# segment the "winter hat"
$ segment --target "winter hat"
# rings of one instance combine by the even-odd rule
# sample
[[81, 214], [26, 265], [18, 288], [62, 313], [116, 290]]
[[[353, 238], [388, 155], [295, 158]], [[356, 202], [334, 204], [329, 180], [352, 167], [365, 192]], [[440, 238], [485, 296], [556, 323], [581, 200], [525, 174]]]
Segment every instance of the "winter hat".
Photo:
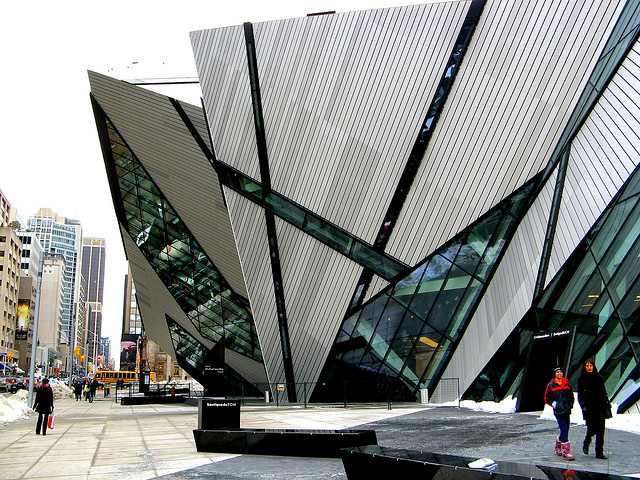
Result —
[[50, 381], [46, 378], [45, 377], [42, 381], [43, 384], [48, 384], [49, 382]]
[[561, 367], [559, 366], [554, 369], [554, 374], [559, 370], [563, 372], [564, 374], [564, 369]]

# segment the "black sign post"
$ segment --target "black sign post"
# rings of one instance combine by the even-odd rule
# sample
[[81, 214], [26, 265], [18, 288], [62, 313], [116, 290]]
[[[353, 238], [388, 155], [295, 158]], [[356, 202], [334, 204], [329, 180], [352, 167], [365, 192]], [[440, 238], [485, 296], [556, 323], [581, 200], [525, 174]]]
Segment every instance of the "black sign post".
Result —
[[228, 428], [240, 428], [240, 400], [229, 400], [210, 398], [203, 398], [199, 400], [198, 419], [198, 429], [205, 430], [212, 430]]
[[225, 357], [224, 336], [219, 342], [215, 344], [208, 354], [204, 357], [204, 380], [203, 384], [205, 397], [225, 398], [225, 382], [224, 378], [225, 368]]
[[150, 371], [143, 371], [141, 374], [140, 378], [139, 387], [139, 391], [142, 393], [148, 393], [150, 388]]

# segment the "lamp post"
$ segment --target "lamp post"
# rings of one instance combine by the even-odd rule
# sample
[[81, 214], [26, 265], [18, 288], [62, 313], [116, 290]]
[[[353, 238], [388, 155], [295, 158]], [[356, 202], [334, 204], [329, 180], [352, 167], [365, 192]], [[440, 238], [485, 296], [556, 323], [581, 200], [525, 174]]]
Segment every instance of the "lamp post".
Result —
[[38, 274], [37, 282], [36, 301], [34, 319], [32, 343], [30, 364], [29, 371], [28, 405], [32, 405], [35, 370], [37, 348], [38, 342], [39, 307], [42, 279], [42, 268], [40, 268]]

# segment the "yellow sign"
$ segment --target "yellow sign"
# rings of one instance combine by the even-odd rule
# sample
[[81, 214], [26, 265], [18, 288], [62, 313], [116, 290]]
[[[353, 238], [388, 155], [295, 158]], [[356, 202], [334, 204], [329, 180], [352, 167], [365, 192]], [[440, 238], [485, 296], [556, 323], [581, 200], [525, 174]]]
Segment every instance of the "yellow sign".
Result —
[[284, 391], [285, 389], [285, 385], [283, 384], [277, 384], [277, 390], [280, 391]]

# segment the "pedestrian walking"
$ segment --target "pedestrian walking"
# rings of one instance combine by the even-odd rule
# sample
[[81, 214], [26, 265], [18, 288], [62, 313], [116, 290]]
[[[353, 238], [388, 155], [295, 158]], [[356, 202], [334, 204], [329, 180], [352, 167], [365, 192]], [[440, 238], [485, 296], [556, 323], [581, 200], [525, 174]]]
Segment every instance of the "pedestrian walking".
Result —
[[573, 460], [576, 458], [571, 454], [570, 447], [570, 443], [568, 437], [570, 421], [570, 415], [574, 402], [574, 395], [568, 381], [564, 376], [564, 372], [561, 367], [557, 367], [554, 371], [554, 377], [547, 386], [545, 394], [545, 403], [552, 407], [559, 427], [560, 433], [555, 442], [555, 451], [556, 455], [561, 456], [567, 460]]
[[74, 392], [76, 401], [80, 401], [81, 399], [83, 386], [81, 381], [77, 379], [74, 383]]
[[90, 402], [93, 402], [93, 400], [95, 396], [97, 388], [99, 384], [98, 380], [94, 377], [91, 382], [90, 385]]
[[84, 383], [83, 386], [83, 390], [85, 401], [91, 401], [90, 398], [90, 380], [87, 378]]
[[605, 419], [612, 417], [611, 406], [603, 379], [597, 369], [593, 360], [587, 359], [585, 363], [578, 381], [578, 401], [581, 407], [587, 430], [583, 445], [583, 451], [585, 455], [589, 455], [589, 449], [592, 438], [596, 436], [595, 447], [595, 456], [599, 459], [607, 459], [604, 453]]
[[38, 418], [36, 428], [36, 434], [40, 434], [42, 430], [42, 435], [46, 435], [47, 425], [48, 427], [49, 415], [53, 412], [54, 404], [54, 400], [52, 388], [50, 387], [48, 378], [44, 378], [37, 389], [33, 408], [38, 414]]

